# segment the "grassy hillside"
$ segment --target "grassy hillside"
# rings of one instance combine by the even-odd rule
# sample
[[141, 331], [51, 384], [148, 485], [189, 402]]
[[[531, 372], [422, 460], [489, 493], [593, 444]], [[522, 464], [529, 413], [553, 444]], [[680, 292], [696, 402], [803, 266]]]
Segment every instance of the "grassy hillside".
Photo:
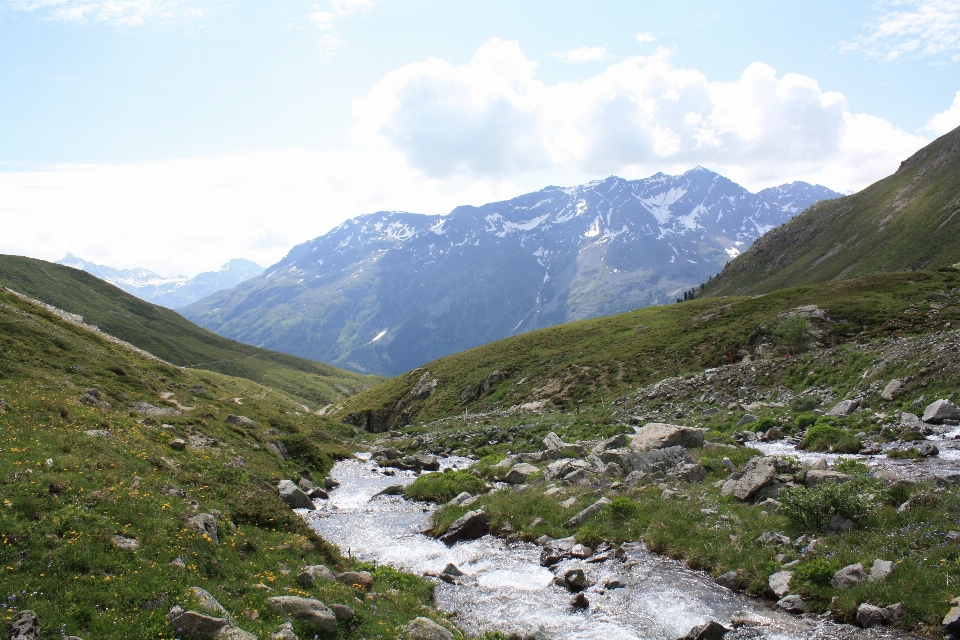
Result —
[[[0, 486], [0, 585], [7, 623], [17, 610], [30, 609], [38, 613], [44, 638], [58, 637], [62, 625], [67, 633], [88, 638], [174, 638], [163, 617], [175, 603], [191, 609], [187, 588], [197, 585], [213, 594], [244, 628], [265, 639], [287, 618], [272, 612], [264, 600], [271, 595], [298, 594], [353, 607], [357, 616], [353, 624], [342, 623], [338, 636], [394, 639], [399, 624], [429, 612], [430, 587], [419, 579], [384, 568], [364, 567], [345, 559], [281, 502], [273, 488], [280, 479], [310, 475], [319, 482], [336, 459], [349, 454], [342, 444], [353, 428], [298, 411], [299, 405], [252, 381], [199, 370], [185, 370], [142, 356], [85, 329], [63, 322], [42, 308], [0, 290]], [[319, 562], [339, 571], [357, 567], [373, 570], [375, 598], [340, 583], [321, 582], [307, 589], [295, 581], [300, 566]], [[216, 515], [219, 543], [189, 527], [186, 519], [201, 512]], [[144, 417], [136, 401], [170, 409], [175, 401], [194, 408], [175, 415]], [[120, 550], [113, 545], [115, 535], [138, 541], [138, 550]], [[283, 442], [293, 459], [280, 460], [265, 445]], [[231, 412], [256, 421], [241, 427], [224, 421]], [[299, 637], [313, 637], [313, 632], [294, 621]], [[98, 389], [100, 401], [90, 401], [88, 389]], [[171, 444], [176, 437], [189, 443], [180, 450]]]
[[94, 324], [104, 331], [179, 366], [205, 369], [258, 382], [283, 392], [315, 409], [372, 386], [382, 379], [376, 376], [365, 376], [308, 360], [254, 347], [223, 338], [192, 323], [173, 311], [141, 300], [81, 270], [24, 257], [0, 255], [0, 285], [83, 317], [87, 323]]
[[[664, 378], [738, 361], [751, 352], [758, 337], [774, 334], [783, 314], [803, 305], [817, 305], [829, 319], [820, 330], [819, 341], [825, 345], [925, 332], [960, 320], [956, 306], [933, 312], [930, 303], [940, 294], [960, 285], [960, 273], [953, 269], [947, 272], [894, 273], [868, 276], [841, 282], [803, 286], [754, 297], [705, 298], [659, 307], [651, 307], [620, 315], [573, 323], [516, 336], [438, 360], [342, 402], [337, 415], [359, 425], [378, 430], [459, 414], [535, 403], [539, 406], [573, 409], [578, 405], [610, 401], [639, 386]], [[420, 392], [431, 379], [437, 379], [435, 391], [426, 397]]]
[[936, 140], [902, 163], [897, 172], [854, 195], [818, 203], [779, 228], [772, 230], [762, 237], [746, 252], [729, 263], [719, 275], [706, 283], [700, 296], [737, 295], [763, 293], [782, 288], [873, 273], [937, 268], [960, 263], [960, 132], [960, 127]]

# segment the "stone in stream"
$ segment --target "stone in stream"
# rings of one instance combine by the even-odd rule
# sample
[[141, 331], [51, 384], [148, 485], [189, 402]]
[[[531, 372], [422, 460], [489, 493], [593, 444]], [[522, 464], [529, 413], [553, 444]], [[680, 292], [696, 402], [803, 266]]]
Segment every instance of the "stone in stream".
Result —
[[570, 528], [578, 526], [589, 517], [611, 503], [609, 499], [604, 497], [586, 508], [565, 522], [563, 527]]
[[856, 620], [859, 625], [864, 628], [873, 628], [896, 623], [904, 616], [905, 609], [902, 603], [897, 603], [883, 608], [867, 603], [863, 603], [859, 605], [856, 614]]
[[186, 518], [186, 524], [189, 528], [209, 537], [214, 544], [219, 544], [218, 533], [218, 528], [216, 523], [216, 519], [211, 513], [203, 513]]
[[405, 487], [405, 485], [401, 484], [393, 484], [395, 485], [390, 485], [374, 495], [371, 499], [380, 496], [392, 496], [403, 495]]
[[769, 576], [768, 583], [770, 590], [775, 594], [778, 599], [782, 598], [789, 593], [789, 587], [793, 572], [791, 571], [780, 571]]
[[40, 640], [40, 627], [37, 615], [31, 610], [23, 610], [14, 615], [12, 620], [9, 625], [10, 634], [9, 636], [10, 640]]
[[268, 605], [301, 621], [305, 624], [324, 633], [335, 634], [337, 619], [332, 610], [319, 600], [297, 596], [275, 596], [267, 599]]
[[371, 574], [366, 571], [348, 571], [336, 575], [337, 581], [348, 586], [353, 586], [368, 591], [372, 590], [373, 584], [373, 579]]
[[340, 486], [340, 482], [335, 479], [331, 477], [327, 477], [323, 479], [324, 488], [329, 491], [334, 489]]
[[587, 609], [590, 605], [589, 601], [585, 595], [581, 592], [576, 594], [570, 601], [570, 606], [577, 609]]
[[478, 539], [489, 532], [490, 516], [482, 510], [474, 510], [465, 514], [455, 521], [446, 532], [439, 539], [450, 547], [457, 541]]
[[451, 632], [430, 619], [423, 617], [418, 617], [406, 625], [405, 630], [408, 637], [412, 640], [454, 640], [454, 636]]
[[448, 563], [445, 567], [441, 572], [443, 574], [452, 576], [457, 577], [461, 577], [465, 575], [457, 566], [452, 563]]
[[933, 424], [942, 424], [944, 420], [960, 420], [960, 408], [949, 400], [943, 399], [939, 399], [927, 406], [923, 412], [922, 421]]
[[650, 422], [639, 429], [631, 442], [631, 446], [634, 450], [643, 451], [679, 446], [686, 448], [702, 448], [707, 430], [663, 423]]
[[318, 581], [327, 581], [334, 582], [336, 578], [332, 571], [324, 565], [309, 565], [304, 567], [297, 576], [297, 581], [304, 586], [313, 586]]
[[563, 577], [567, 588], [573, 591], [580, 591], [587, 586], [587, 581], [585, 573], [581, 568], [573, 567], [566, 570]]
[[721, 640], [730, 630], [715, 621], [712, 620], [708, 622], [694, 627], [684, 636], [678, 640]]
[[834, 574], [830, 583], [833, 588], [839, 589], [850, 588], [862, 582], [868, 578], [868, 577], [862, 565], [858, 563], [845, 566]]
[[739, 585], [739, 576], [736, 570], [731, 570], [715, 578], [714, 582], [719, 585], [727, 588], [731, 590], [737, 590]]
[[309, 497], [293, 482], [285, 479], [280, 481], [277, 486], [281, 500], [291, 508], [295, 509], [300, 508], [312, 510], [316, 509]]
[[784, 597], [775, 604], [774, 609], [779, 610], [798, 615], [804, 613], [806, 610], [806, 604], [800, 595], [793, 594]]

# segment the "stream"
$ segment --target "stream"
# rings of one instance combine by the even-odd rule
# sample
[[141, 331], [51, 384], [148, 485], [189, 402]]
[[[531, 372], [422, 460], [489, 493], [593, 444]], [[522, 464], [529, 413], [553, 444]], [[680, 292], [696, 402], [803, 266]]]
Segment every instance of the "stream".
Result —
[[[763, 603], [716, 585], [707, 574], [691, 570], [682, 563], [648, 552], [641, 543], [626, 545], [627, 561], [610, 560], [594, 564], [582, 564], [591, 585], [584, 592], [591, 604], [586, 611], [570, 607], [571, 592], [552, 583], [554, 572], [539, 565], [540, 546], [523, 542], [508, 543], [491, 535], [450, 547], [420, 532], [429, 525], [433, 504], [406, 500], [398, 496], [373, 496], [389, 485], [411, 483], [417, 475], [402, 470], [388, 477], [363, 453], [360, 459], [338, 462], [330, 474], [342, 484], [330, 493], [330, 499], [317, 501], [317, 512], [300, 511], [310, 525], [345, 554], [421, 575], [426, 571], [439, 572], [451, 562], [467, 575], [457, 584], [439, 583], [435, 592], [435, 605], [471, 636], [494, 630], [549, 639], [620, 640], [634, 639], [671, 640], [683, 637], [692, 627], [713, 619], [729, 627], [733, 619], [743, 626], [725, 639], [762, 638], [781, 640], [907, 637], [883, 631], [866, 631], [846, 625], [838, 625], [814, 615], [799, 617], [770, 610]], [[462, 457], [443, 459], [444, 468], [465, 468], [471, 461]], [[605, 590], [599, 586], [609, 577], [617, 576], [627, 587]], [[561, 569], [575, 560], [560, 563]]]

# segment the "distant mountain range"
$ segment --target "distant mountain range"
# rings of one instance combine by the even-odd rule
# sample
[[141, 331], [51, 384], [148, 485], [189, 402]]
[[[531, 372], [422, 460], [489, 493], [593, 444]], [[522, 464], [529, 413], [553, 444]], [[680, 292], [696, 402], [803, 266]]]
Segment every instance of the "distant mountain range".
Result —
[[947, 267], [960, 263], [960, 131], [960, 126], [934, 141], [904, 161], [896, 172], [855, 194], [817, 204], [762, 238], [748, 251], [727, 265], [719, 276], [707, 283], [700, 295], [736, 295], [765, 293], [783, 288], [875, 273]]
[[841, 196], [827, 188], [798, 182], [754, 193], [707, 169], [699, 167], [675, 177], [659, 173], [643, 180], [627, 181], [616, 176], [571, 188], [551, 187], [501, 202], [457, 208], [445, 216], [382, 211], [349, 220], [324, 235], [296, 247], [261, 276], [187, 306], [180, 311], [199, 325], [240, 341], [365, 372], [393, 375], [443, 356], [528, 330], [674, 301], [680, 293], [716, 274], [728, 260], [746, 250], [758, 237], [819, 200]]
[[249, 260], [241, 259], [234, 259], [223, 265], [219, 271], [201, 273], [189, 279], [184, 276], [163, 276], [143, 268], [119, 269], [93, 263], [68, 253], [58, 264], [81, 269], [106, 281], [143, 300], [173, 309], [178, 309], [218, 291], [232, 288], [240, 283], [263, 273], [264, 268]]

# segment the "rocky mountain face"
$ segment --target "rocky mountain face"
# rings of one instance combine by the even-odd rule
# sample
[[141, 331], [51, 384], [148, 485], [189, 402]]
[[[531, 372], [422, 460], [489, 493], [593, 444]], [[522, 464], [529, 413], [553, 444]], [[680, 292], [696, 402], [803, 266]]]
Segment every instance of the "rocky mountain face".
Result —
[[896, 172], [855, 194], [820, 203], [811, 207], [782, 227], [772, 230], [741, 256], [727, 265], [721, 274], [704, 287], [703, 295], [736, 295], [765, 293], [783, 288], [874, 273], [948, 267], [960, 263], [960, 127], [934, 141], [903, 162]]
[[181, 275], [164, 276], [143, 268], [119, 269], [93, 263], [68, 253], [64, 258], [56, 263], [84, 270], [101, 279], [106, 281], [143, 300], [172, 309], [180, 308], [218, 291], [231, 288], [244, 281], [264, 273], [264, 268], [251, 261], [243, 259], [234, 259], [223, 265], [219, 271], [203, 272], [191, 279]]
[[714, 172], [699, 167], [678, 176], [659, 174], [633, 182], [614, 177], [571, 188], [550, 187], [503, 202], [459, 207], [444, 216], [384, 211], [351, 219], [322, 236], [298, 246], [259, 277], [183, 308], [182, 313], [199, 324], [236, 340], [364, 371], [393, 375], [445, 355], [533, 329], [674, 301], [678, 294], [717, 273], [728, 260], [746, 250], [757, 238], [817, 201], [841, 195], [820, 186], [793, 183], [754, 194]]

